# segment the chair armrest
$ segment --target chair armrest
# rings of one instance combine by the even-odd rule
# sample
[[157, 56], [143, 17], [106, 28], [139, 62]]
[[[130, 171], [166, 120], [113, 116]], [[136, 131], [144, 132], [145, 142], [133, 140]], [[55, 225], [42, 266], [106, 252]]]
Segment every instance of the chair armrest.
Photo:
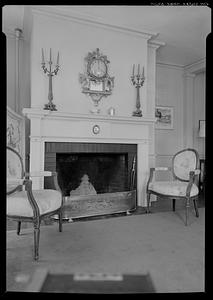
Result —
[[152, 168], [149, 170], [153, 169], [153, 171], [171, 171], [171, 167], [154, 167], [156, 168]]
[[147, 184], [147, 189], [149, 184], [150, 182], [150, 180], [151, 182], [155, 171], [170, 171], [173, 169], [170, 167], [156, 167], [154, 168], [150, 168], [150, 173], [149, 178]]
[[25, 173], [25, 176], [28, 177], [39, 177], [44, 176], [44, 177], [48, 176], [52, 176], [54, 172], [46, 171], [32, 171], [34, 172]]
[[189, 182], [187, 186], [186, 192], [186, 196], [189, 197], [190, 197], [190, 194], [192, 186], [195, 181], [200, 173], [200, 170], [198, 169], [193, 170], [195, 171], [190, 171], [189, 174]]
[[200, 169], [196, 169], [193, 171], [191, 172], [194, 172], [195, 175], [199, 175], [201, 173]]
[[150, 173], [149, 178], [147, 184], [147, 190], [148, 192], [148, 187], [150, 182], [152, 181], [154, 173], [154, 171], [171, 171], [171, 167], [154, 167], [150, 168]]
[[48, 177], [52, 176], [53, 177], [53, 181], [54, 187], [55, 189], [62, 193], [62, 192], [58, 183], [57, 172], [53, 171], [32, 171], [34, 172], [25, 173], [25, 177], [29, 178], [30, 177]]
[[55, 189], [62, 193], [62, 191], [58, 183], [58, 176], [57, 172], [52, 172], [53, 179], [54, 183]]

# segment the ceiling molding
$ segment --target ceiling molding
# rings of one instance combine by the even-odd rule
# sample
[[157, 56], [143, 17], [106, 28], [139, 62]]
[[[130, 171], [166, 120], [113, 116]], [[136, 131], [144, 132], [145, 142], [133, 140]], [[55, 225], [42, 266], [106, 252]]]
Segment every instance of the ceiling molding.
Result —
[[183, 70], [184, 66], [185, 65], [179, 65], [167, 62], [159, 61], [156, 62], [157, 66], [168, 68], [179, 69]]
[[132, 35], [138, 36], [148, 40], [155, 38], [160, 34], [156, 33], [147, 31], [143, 31], [133, 28], [128, 27], [128, 28], [118, 24], [110, 24], [105, 21], [98, 21], [93, 17], [87, 15], [85, 18], [84, 15], [73, 12], [70, 11], [67, 15], [66, 11], [59, 9], [51, 7], [52, 8], [43, 7], [31, 6], [32, 12], [34, 14], [43, 15], [55, 18], [59, 18], [65, 20], [71, 21], [79, 23], [84, 24], [115, 31], [127, 34]]
[[153, 48], [157, 50], [159, 47], [167, 45], [165, 44], [167, 43], [157, 40], [149, 40], [148, 42], [148, 46]]
[[189, 73], [196, 73], [194, 74], [205, 71], [206, 65], [206, 59], [204, 58], [192, 64], [188, 65], [184, 67], [184, 70]]
[[[5, 27], [3, 31], [3, 32], [6, 36], [8, 38], [15, 39], [17, 38], [15, 30], [15, 27], [13, 31], [11, 28], [7, 28]], [[23, 34], [23, 32], [22, 32], [19, 38], [21, 40], [25, 40]]]
[[195, 78], [196, 76], [196, 74], [188, 72], [184, 70], [183, 77], [188, 78]]

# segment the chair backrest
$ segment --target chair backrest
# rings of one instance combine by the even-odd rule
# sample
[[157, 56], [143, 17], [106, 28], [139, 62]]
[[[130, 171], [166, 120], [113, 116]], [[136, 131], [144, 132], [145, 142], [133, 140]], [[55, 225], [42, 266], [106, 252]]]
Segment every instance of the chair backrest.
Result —
[[22, 116], [13, 111], [10, 107], [7, 107], [7, 146], [17, 151], [21, 156], [22, 157], [24, 166], [25, 166], [25, 118]]
[[172, 169], [174, 178], [183, 181], [189, 181], [189, 172], [199, 168], [199, 156], [198, 152], [194, 149], [192, 149], [188, 148], [180, 151], [175, 154], [172, 160]]
[[[7, 146], [7, 178], [11, 180], [12, 181], [12, 179], [22, 179], [24, 175], [24, 168], [22, 159], [19, 153], [11, 147]], [[7, 182], [7, 194], [13, 193], [13, 192], [19, 188], [19, 184], [13, 182]]]

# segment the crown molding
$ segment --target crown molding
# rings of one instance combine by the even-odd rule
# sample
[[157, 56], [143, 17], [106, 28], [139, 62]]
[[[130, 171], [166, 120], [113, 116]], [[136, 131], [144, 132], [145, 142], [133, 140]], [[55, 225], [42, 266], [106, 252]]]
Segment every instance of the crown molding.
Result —
[[196, 74], [191, 73], [184, 70], [183, 75], [183, 77], [191, 78], [195, 78], [196, 76]]
[[164, 62], [158, 61], [156, 62], [157, 66], [168, 68], [179, 69], [179, 70], [183, 70], [184, 66], [183, 65], [179, 65], [167, 62]]
[[[174, 64], [169, 62], [157, 61], [156, 64], [163, 67], [168, 67], [172, 68], [181, 69], [184, 71], [184, 74], [189, 77], [191, 73], [192, 75], [198, 73], [202, 71], [205, 71], [205, 62], [206, 62], [205, 58], [202, 59], [189, 65], [182, 65]], [[194, 77], [193, 75], [192, 77]]]
[[42, 15], [54, 18], [57, 18], [69, 21], [71, 21], [87, 25], [89, 25], [110, 30], [112, 30], [126, 34], [138, 36], [148, 40], [152, 38], [156, 38], [157, 37], [159, 33], [152, 32], [146, 31], [142, 31], [135, 28], [126, 27], [119, 24], [114, 24], [110, 23], [110, 24], [106, 21], [99, 18], [98, 22], [97, 19], [89, 15], [85, 15], [77, 13], [73, 11], [69, 11], [69, 15], [65, 10], [52, 7], [45, 7], [31, 6], [32, 12], [33, 14], [38, 15]]
[[[6, 36], [7, 38], [16, 39], [18, 38], [20, 40], [25, 40], [23, 34], [23, 32], [21, 32], [21, 33], [18, 37], [15, 30], [16, 28], [13, 29], [9, 28], [4, 28], [3, 32]], [[20, 29], [21, 31], [23, 30], [21, 29]]]
[[192, 64], [188, 65], [184, 67], [184, 71], [188, 72], [189, 73], [195, 73], [195, 74], [200, 72], [205, 71], [206, 65], [206, 60], [207, 59], [203, 58], [198, 61]]
[[167, 45], [165, 44], [167, 43], [157, 40], [149, 40], [148, 42], [148, 46], [157, 50], [159, 47]]

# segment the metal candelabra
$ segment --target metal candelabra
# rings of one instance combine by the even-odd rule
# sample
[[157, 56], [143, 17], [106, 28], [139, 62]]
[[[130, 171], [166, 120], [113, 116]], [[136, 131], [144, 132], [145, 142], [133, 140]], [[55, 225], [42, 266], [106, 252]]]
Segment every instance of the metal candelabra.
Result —
[[59, 53], [58, 51], [57, 62], [54, 70], [52, 70], [52, 66], [53, 62], [52, 63], [51, 47], [50, 50], [50, 57], [48, 62], [47, 62], [49, 65], [49, 69], [47, 69], [46, 65], [45, 67], [44, 52], [42, 48], [42, 61], [41, 65], [44, 72], [49, 78], [49, 86], [48, 99], [49, 101], [46, 105], [45, 103], [44, 109], [46, 110], [57, 111], [56, 106], [57, 105], [53, 104], [53, 100], [52, 83], [52, 77], [58, 73], [59, 69]]
[[133, 65], [133, 73], [131, 77], [131, 80], [133, 84], [136, 88], [137, 92], [136, 101], [136, 109], [132, 114], [133, 116], [137, 116], [142, 117], [142, 110], [139, 108], [141, 107], [140, 100], [140, 95], [139, 90], [142, 85], [143, 87], [144, 80], [145, 82], [144, 71], [144, 66], [143, 68], [143, 72], [144, 73], [140, 74], [140, 65], [138, 65], [138, 73], [136, 76], [134, 73], [135, 65]]

